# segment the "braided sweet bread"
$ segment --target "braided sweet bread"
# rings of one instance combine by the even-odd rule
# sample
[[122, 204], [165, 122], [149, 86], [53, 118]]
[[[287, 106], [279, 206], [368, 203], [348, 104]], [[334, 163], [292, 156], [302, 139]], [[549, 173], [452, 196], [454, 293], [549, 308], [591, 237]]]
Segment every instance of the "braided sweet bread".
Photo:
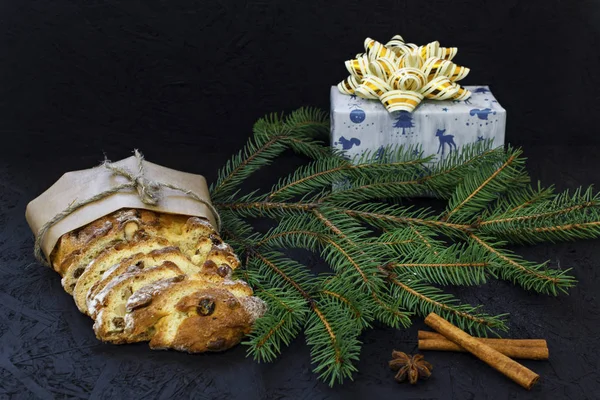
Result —
[[66, 291], [73, 295], [79, 310], [95, 319], [94, 330], [98, 339], [116, 344], [149, 341], [152, 348], [173, 349], [190, 352], [221, 351], [234, 346], [249, 332], [254, 321], [265, 313], [266, 307], [263, 301], [253, 295], [253, 291], [245, 282], [231, 279], [232, 272], [241, 264], [230, 246], [224, 243], [208, 221], [202, 218], [168, 214], [136, 209], [123, 209], [106, 216], [61, 237], [50, 257], [53, 268], [62, 276], [62, 284]]

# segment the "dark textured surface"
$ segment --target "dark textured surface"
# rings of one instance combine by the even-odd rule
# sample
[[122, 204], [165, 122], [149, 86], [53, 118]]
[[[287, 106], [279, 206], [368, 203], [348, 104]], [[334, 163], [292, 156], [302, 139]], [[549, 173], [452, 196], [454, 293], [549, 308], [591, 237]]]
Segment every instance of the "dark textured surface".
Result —
[[460, 48], [457, 62], [473, 69], [465, 84], [489, 84], [508, 113], [508, 141], [524, 145], [532, 176], [561, 189], [599, 183], [598, 91], [599, 5], [594, 2], [523, 1], [481, 2], [329, 2], [327, 9], [296, 0], [274, 5], [261, 1], [136, 1], [0, 0], [0, 205], [0, 398], [274, 398], [489, 398], [598, 398], [600, 358], [599, 240], [517, 249], [528, 257], [572, 269], [580, 282], [569, 295], [556, 298], [533, 294], [499, 281], [479, 287], [454, 290], [466, 301], [485, 304], [487, 312], [510, 312], [511, 337], [546, 337], [552, 358], [547, 362], [523, 362], [543, 377], [530, 394], [467, 354], [426, 353], [435, 368], [432, 380], [414, 387], [396, 385], [386, 365], [392, 349], [416, 351], [416, 331], [424, 326], [418, 319], [410, 330], [375, 329], [365, 333], [361, 360], [354, 381], [332, 389], [316, 381], [304, 341], [299, 337], [274, 364], [258, 364], [246, 358], [243, 346], [221, 354], [192, 356], [173, 352], [152, 352], [143, 344], [117, 347], [96, 342], [90, 319], [79, 313], [54, 272], [35, 264], [31, 254], [32, 236], [23, 218], [26, 203], [54, 182], [63, 172], [97, 165], [105, 153], [114, 160], [128, 156], [133, 147], [139, 147], [151, 161], [206, 176], [210, 182], [226, 159], [245, 142], [253, 121], [265, 113], [308, 105], [327, 107], [329, 86], [346, 76], [342, 62], [359, 51], [366, 35], [384, 41], [397, 32], [417, 43], [437, 39]]

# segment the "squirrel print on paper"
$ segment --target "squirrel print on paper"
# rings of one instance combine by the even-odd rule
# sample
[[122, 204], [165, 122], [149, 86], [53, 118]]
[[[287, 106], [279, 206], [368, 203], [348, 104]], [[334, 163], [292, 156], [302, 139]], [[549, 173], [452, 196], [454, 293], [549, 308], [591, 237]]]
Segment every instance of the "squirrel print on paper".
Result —
[[347, 139], [342, 136], [341, 138], [340, 136], [339, 141], [338, 141], [334, 143], [336, 145], [341, 144], [343, 150], [348, 150], [352, 148], [354, 146], [360, 146], [361, 142], [358, 138], [353, 138]]
[[455, 151], [457, 149], [456, 145], [454, 141], [454, 136], [452, 135], [443, 135], [446, 131], [446, 129], [441, 129], [443, 130], [438, 129], [436, 133], [436, 137], [438, 137], [440, 143], [438, 149], [437, 154], [439, 154], [441, 149], [441, 153], [443, 157], [445, 152], [445, 148], [446, 144], [447, 144], [449, 148], [449, 152], [451, 152], [453, 146]]
[[478, 118], [482, 120], [488, 120], [488, 116], [491, 114], [496, 114], [496, 112], [491, 110], [490, 108], [487, 108], [483, 109], [473, 109], [469, 112], [471, 116], [477, 115]]

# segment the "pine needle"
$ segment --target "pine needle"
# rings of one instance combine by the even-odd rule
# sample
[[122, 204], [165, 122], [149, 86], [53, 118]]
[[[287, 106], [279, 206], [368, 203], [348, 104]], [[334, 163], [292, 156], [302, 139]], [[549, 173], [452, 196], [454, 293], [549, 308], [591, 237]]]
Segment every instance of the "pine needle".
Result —
[[[534, 243], [596, 238], [600, 236], [600, 195], [590, 187], [557, 194], [552, 187], [531, 186], [520, 149], [491, 147], [490, 140], [469, 145], [436, 163], [409, 146], [390, 146], [379, 152], [367, 152], [351, 161], [327, 146], [328, 115], [316, 109], [304, 108], [285, 116], [272, 114], [258, 121], [246, 146], [225, 164], [211, 190], [211, 196], [223, 219], [223, 235], [236, 250], [245, 265], [235, 273], [248, 281], [269, 305], [268, 313], [256, 322], [246, 342], [249, 355], [262, 362], [273, 361], [294, 338], [304, 332], [316, 374], [330, 385], [352, 379], [360, 353], [360, 333], [377, 321], [397, 329], [409, 326], [411, 315], [423, 316], [433, 310], [463, 329], [480, 336], [506, 330], [505, 315], [491, 315], [444, 292], [434, 285], [482, 285], [490, 279], [503, 279], [535, 292], [554, 295], [568, 291], [576, 282], [567, 270], [549, 268], [548, 262], [527, 261], [504, 247], [510, 243]], [[264, 192], [240, 193], [239, 184], [260, 169], [272, 165], [286, 149], [308, 157], [310, 161]], [[311, 268], [288, 257], [286, 250], [300, 248], [322, 257], [330, 272], [315, 274]], [[440, 214], [426, 207], [408, 207], [397, 204], [408, 198], [424, 195], [448, 200], [446, 210]], [[256, 218], [267, 218], [275, 222], [270, 229], [262, 233], [255, 230], [251, 221]]]

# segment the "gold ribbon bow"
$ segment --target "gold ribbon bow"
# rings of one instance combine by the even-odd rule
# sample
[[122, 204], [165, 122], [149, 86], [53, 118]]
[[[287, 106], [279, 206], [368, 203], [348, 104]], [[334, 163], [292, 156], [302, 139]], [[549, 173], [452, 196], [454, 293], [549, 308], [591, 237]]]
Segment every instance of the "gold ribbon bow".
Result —
[[470, 97], [471, 92], [465, 89], [455, 82], [464, 78], [469, 72], [469, 68], [456, 65], [451, 60], [457, 53], [457, 48], [444, 48], [436, 41], [423, 46], [418, 46], [411, 43], [406, 43], [400, 35], [396, 35], [389, 42], [384, 45], [370, 38], [365, 39], [365, 53], [358, 54], [355, 59], [346, 61], [345, 65], [351, 75], [338, 84], [338, 89], [345, 94], [354, 94], [360, 97], [370, 99], [379, 99], [389, 112], [404, 110], [411, 113], [424, 98], [439, 100], [463, 100]]

